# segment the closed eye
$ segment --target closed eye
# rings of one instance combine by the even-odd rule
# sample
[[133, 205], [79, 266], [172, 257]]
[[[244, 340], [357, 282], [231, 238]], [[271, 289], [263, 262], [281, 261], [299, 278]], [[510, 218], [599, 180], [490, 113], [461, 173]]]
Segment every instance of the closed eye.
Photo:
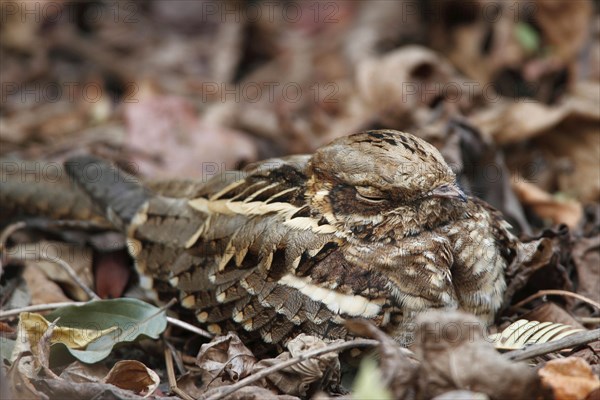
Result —
[[380, 191], [374, 188], [370, 187], [364, 187], [360, 186], [356, 188], [356, 195], [357, 199], [367, 202], [372, 203], [381, 203], [386, 201], [387, 199], [386, 195]]

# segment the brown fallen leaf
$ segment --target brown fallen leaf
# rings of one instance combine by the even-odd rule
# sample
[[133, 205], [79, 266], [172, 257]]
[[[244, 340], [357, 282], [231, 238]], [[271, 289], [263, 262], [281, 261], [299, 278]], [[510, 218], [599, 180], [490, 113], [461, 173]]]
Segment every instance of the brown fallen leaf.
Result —
[[600, 386], [600, 379], [594, 375], [589, 365], [583, 359], [576, 357], [567, 357], [569, 358], [552, 360], [548, 362], [538, 371], [538, 375], [544, 384], [552, 388], [556, 400], [584, 400], [592, 391], [597, 390]]
[[92, 283], [92, 254], [91, 249], [61, 242], [43, 240], [35, 243], [26, 243], [15, 246], [10, 250], [15, 256], [32, 254], [39, 255], [39, 259], [24, 261], [27, 266], [38, 266], [46, 278], [36, 275], [33, 270], [29, 272], [30, 279], [35, 281], [28, 282], [30, 289], [34, 291], [39, 298], [39, 304], [51, 302], [68, 301], [60, 288], [52, 282], [60, 283], [75, 300], [83, 301], [88, 300], [88, 296], [73, 280], [65, 270], [52, 260], [60, 259], [69, 264], [83, 283], [90, 287]]
[[382, 120], [383, 124], [392, 127], [401, 125], [403, 121], [410, 121], [420, 113], [428, 113], [432, 104], [440, 98], [445, 97], [467, 101], [469, 96], [461, 96], [461, 90], [467, 90], [458, 83], [455, 70], [447, 61], [431, 50], [420, 46], [412, 45], [402, 47], [379, 58], [369, 58], [363, 61], [357, 66], [356, 81], [358, 93], [368, 108]]
[[160, 379], [157, 374], [142, 363], [135, 360], [123, 360], [117, 362], [111, 369], [104, 379], [105, 383], [112, 384], [122, 389], [129, 390], [145, 397], [150, 396], [156, 389], [160, 383]]
[[583, 206], [577, 200], [562, 200], [555, 197], [531, 183], [527, 182], [521, 178], [512, 180], [512, 186], [521, 202], [526, 206], [530, 207], [536, 214], [542, 218], [550, 220], [554, 224], [564, 224], [572, 228], [576, 227], [579, 223], [583, 215]]
[[22, 369], [27, 368], [24, 364], [30, 365], [33, 361], [30, 353], [21, 353], [14, 361], [10, 368], [8, 368], [4, 382], [7, 383], [2, 385], [3, 389], [7, 391], [11, 399], [25, 400], [26, 399], [40, 399], [47, 400], [48, 398], [44, 391], [38, 391], [31, 381], [29, 374]]
[[474, 316], [460, 312], [440, 311], [431, 311], [419, 317], [417, 322], [418, 326], [416, 334], [415, 353], [421, 363], [418, 384], [420, 398], [431, 398], [452, 390], [469, 390], [486, 394], [492, 399], [523, 398], [536, 398], [543, 395], [540, 379], [524, 364], [510, 362], [501, 356], [483, 337], [483, 327], [481, 322]]
[[584, 329], [584, 326], [582, 325], [567, 311], [553, 302], [545, 302], [532, 310], [522, 315], [520, 318], [531, 321], [548, 322], [558, 323], [562, 324], [569, 325], [575, 328]]
[[572, 255], [577, 272], [579, 284], [577, 288], [577, 292], [597, 302], [600, 302], [600, 236], [597, 235], [589, 238], [579, 238], [574, 241]]
[[94, 382], [101, 382], [108, 373], [109, 371], [107, 367], [102, 363], [90, 364], [86, 364], [79, 361], [75, 361], [70, 364], [61, 372], [60, 377], [66, 380], [77, 383]]
[[[230, 384], [269, 367], [291, 359], [301, 353], [327, 346], [323, 340], [303, 334], [299, 335], [287, 344], [288, 350], [275, 358], [264, 359], [258, 362], [250, 350], [245, 346], [233, 331], [227, 335], [214, 338], [210, 343], [202, 345], [196, 361], [201, 370], [205, 389], [212, 389]], [[264, 390], [264, 388], [278, 392], [294, 396], [305, 396], [309, 393], [322, 387], [328, 388], [337, 386], [339, 379], [340, 367], [337, 353], [328, 353], [317, 358], [311, 358], [271, 374], [252, 387]]]
[[241, 341], [235, 333], [231, 332], [224, 336], [220, 336], [216, 337], [209, 343], [202, 345], [196, 359], [196, 364], [201, 368], [203, 381], [204, 384], [211, 388], [225, 384], [227, 382], [236, 382], [250, 374], [255, 363], [256, 359], [252, 353]]
[[27, 284], [28, 289], [31, 296], [31, 304], [45, 304], [57, 302], [66, 302], [71, 301], [63, 292], [60, 286], [49, 278], [38, 265], [33, 262], [29, 262], [30, 265], [26, 266], [23, 272], [23, 278]]
[[[331, 352], [318, 357], [310, 358], [269, 375], [266, 379], [283, 393], [296, 396], [304, 397], [310, 394], [313, 390], [312, 385], [318, 383], [317, 389], [322, 388], [336, 388], [340, 377], [340, 365], [337, 353]], [[262, 369], [288, 360], [297, 356], [302, 353], [324, 347], [328, 344], [321, 339], [301, 333], [287, 344], [288, 351], [283, 353], [272, 359], [265, 359], [258, 362], [253, 369], [253, 373], [257, 373]]]
[[258, 151], [253, 141], [245, 134], [232, 129], [220, 126], [212, 126], [202, 123], [192, 103], [182, 97], [172, 96], [147, 95], [136, 103], [129, 103], [125, 109], [125, 115], [127, 126], [126, 144], [134, 150], [132, 162], [140, 174], [158, 179], [168, 177], [188, 178], [192, 177], [206, 179], [225, 170], [234, 170], [240, 162], [256, 161]]

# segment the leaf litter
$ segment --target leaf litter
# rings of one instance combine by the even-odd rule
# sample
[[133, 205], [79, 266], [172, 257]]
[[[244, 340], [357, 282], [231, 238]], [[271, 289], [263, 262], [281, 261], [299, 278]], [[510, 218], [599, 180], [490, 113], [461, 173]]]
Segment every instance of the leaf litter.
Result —
[[[475, 326], [469, 316], [453, 313], [423, 315], [416, 329], [414, 346], [407, 350], [366, 322], [352, 321], [348, 328], [375, 344], [302, 360], [301, 354], [337, 345], [303, 335], [278, 354], [266, 355], [231, 332], [208, 341], [173, 325], [167, 329], [163, 312], [149, 318], [160, 309], [140, 301], [141, 314], [126, 316], [111, 312], [115, 303], [91, 302], [106, 311], [71, 308], [48, 315], [22, 314], [20, 320], [32, 322], [26, 330], [13, 316], [1, 325], [4, 391], [16, 398], [93, 398], [102, 392], [104, 397], [133, 398], [173, 396], [172, 383], [197, 397], [217, 396], [229, 387], [286, 362], [294, 364], [238, 388], [227, 398], [348, 398], [441, 399], [520, 398], [593, 399], [599, 392], [600, 339], [545, 353], [541, 339], [529, 347], [540, 350], [524, 364], [506, 360], [493, 345], [493, 334], [504, 336], [518, 325], [559, 328], [575, 339], [600, 327], [600, 311], [593, 306], [600, 301], [600, 57], [597, 7], [589, 1], [463, 2], [448, 0], [437, 2], [348, 2], [294, 3], [305, 17], [295, 20], [277, 12], [269, 19], [269, 2], [228, 3], [240, 18], [210, 13], [212, 2], [153, 2], [143, 6], [130, 2], [57, 3], [54, 11], [28, 19], [25, 10], [8, 2], [0, 49], [3, 86], [8, 90], [0, 106], [0, 154], [3, 185], [15, 177], [14, 162], [32, 161], [49, 166], [16, 178], [48, 181], [50, 168], [74, 153], [89, 152], [110, 159], [146, 179], [191, 177], [203, 181], [217, 173], [264, 158], [311, 151], [334, 138], [361, 130], [384, 127], [412, 132], [435, 144], [455, 169], [463, 187], [503, 211], [525, 244], [517, 262], [507, 270], [508, 286], [502, 311], [489, 333]], [[78, 272], [79, 284], [42, 259], [2, 259], [0, 295], [1, 311], [58, 302], [87, 300], [80, 282], [107, 298], [123, 295], [149, 300], [136, 284], [122, 238], [96, 239], [107, 233], [101, 228], [75, 228], [28, 222], [26, 227], [12, 232], [1, 247], [6, 254], [43, 248], [48, 243], [59, 243], [59, 255]], [[31, 210], [11, 210], [5, 202], [0, 209], [2, 230], [29, 212], [49, 207], [31, 198]], [[58, 354], [56, 340], [63, 332], [70, 341], [80, 335], [99, 339], [70, 350], [71, 358]], [[160, 337], [175, 349], [174, 383], [168, 381]], [[136, 332], [120, 331], [128, 340], [147, 333], [124, 346], [104, 331], [129, 323], [136, 325]], [[55, 190], [54, 202], [68, 204], [65, 182], [50, 181], [43, 190]], [[441, 320], [456, 328], [454, 337], [435, 328]], [[516, 338], [526, 342], [536, 334], [520, 328]], [[255, 7], [263, 18], [249, 19], [246, 7]], [[297, 99], [281, 88], [301, 90]], [[101, 96], [93, 98], [90, 89], [100, 89]], [[91, 331], [79, 323], [93, 323]]]

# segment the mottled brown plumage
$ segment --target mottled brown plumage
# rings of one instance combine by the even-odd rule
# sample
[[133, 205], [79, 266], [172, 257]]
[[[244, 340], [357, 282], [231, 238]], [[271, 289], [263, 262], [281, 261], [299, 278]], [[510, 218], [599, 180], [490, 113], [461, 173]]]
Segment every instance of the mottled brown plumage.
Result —
[[390, 130], [379, 130], [360, 133], [337, 140], [310, 156], [294, 156], [261, 162], [242, 172], [228, 173], [178, 196], [177, 190], [165, 191], [170, 197], [143, 190], [132, 181], [106, 182], [87, 182], [81, 172], [89, 165], [102, 163], [89, 157], [75, 159], [66, 165], [69, 172], [104, 210], [110, 220], [129, 234], [131, 251], [146, 287], [151, 288], [151, 281], [166, 282], [178, 290], [183, 306], [194, 310], [199, 321], [214, 333], [235, 330], [259, 336], [267, 343], [281, 343], [301, 332], [333, 339], [347, 337], [344, 320], [357, 317], [367, 318], [401, 340], [416, 315], [430, 308], [463, 309], [490, 323], [499, 308], [505, 287], [504, 272], [516, 242], [502, 218], [484, 202], [464, 195], [455, 183], [455, 176], [434, 147], [412, 135]]

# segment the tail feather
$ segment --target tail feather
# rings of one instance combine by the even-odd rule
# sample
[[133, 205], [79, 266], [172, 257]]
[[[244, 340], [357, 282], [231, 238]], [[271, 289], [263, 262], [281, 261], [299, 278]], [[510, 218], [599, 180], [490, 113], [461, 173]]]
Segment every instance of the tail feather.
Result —
[[72, 157], [65, 162], [65, 169], [69, 177], [88, 194], [94, 204], [100, 207], [108, 219], [119, 228], [123, 229], [129, 225], [142, 205], [146, 203], [152, 196], [151, 192], [141, 185], [138, 179], [120, 170], [106, 161], [90, 155]]

